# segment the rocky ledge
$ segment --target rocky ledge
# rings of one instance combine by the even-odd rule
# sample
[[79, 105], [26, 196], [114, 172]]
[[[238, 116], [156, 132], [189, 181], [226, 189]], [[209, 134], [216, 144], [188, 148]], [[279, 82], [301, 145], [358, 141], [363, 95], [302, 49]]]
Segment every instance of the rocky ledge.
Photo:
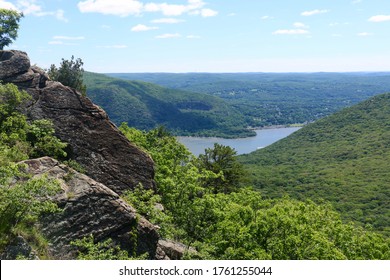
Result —
[[[32, 99], [24, 110], [30, 120], [49, 119], [54, 123], [57, 137], [69, 144], [68, 156], [75, 160], [85, 168], [87, 174], [82, 174], [48, 157], [23, 161], [27, 173], [34, 177], [45, 176], [50, 179], [55, 179], [60, 183], [61, 191], [50, 199], [56, 203], [61, 211], [41, 218], [38, 227], [48, 242], [47, 257], [51, 259], [74, 259], [76, 255], [75, 248], [71, 246], [70, 242], [93, 235], [95, 242], [111, 239], [124, 250], [141, 254], [147, 253], [150, 259], [180, 259], [188, 249], [182, 244], [165, 240], [160, 240], [156, 227], [144, 218], [139, 216], [133, 208], [120, 198], [121, 193], [132, 189], [139, 184], [146, 188], [154, 188], [154, 163], [148, 155], [129, 142], [110, 120], [105, 112], [80, 93], [73, 89], [51, 80], [45, 72], [38, 67], [30, 65], [30, 61], [26, 53], [19, 51], [0, 51], [0, 82], [14, 84], [31, 95]], [[18, 236], [0, 256], [0, 259], [14, 259], [19, 255], [31, 259], [37, 259], [38, 255], [22, 236]]]
[[[141, 254], [148, 253], [150, 258], [155, 258], [156, 250], [159, 236], [154, 226], [144, 218], [137, 216], [136, 211], [114, 192], [104, 185], [68, 167], [49, 157], [24, 161], [26, 172], [34, 178], [44, 176], [50, 179], [55, 179], [60, 183], [61, 191], [52, 199], [58, 206], [61, 211], [41, 219], [39, 225], [40, 230], [48, 241], [48, 255], [54, 259], [75, 259], [74, 248], [70, 245], [72, 241], [93, 235], [96, 243], [110, 238], [124, 250]], [[136, 243], [130, 235], [134, 236], [136, 233], [137, 239]]]
[[145, 188], [154, 188], [154, 164], [152, 160], [147, 154], [140, 150], [123, 136], [117, 128], [109, 119], [106, 113], [89, 99], [73, 89], [51, 80], [44, 71], [38, 67], [30, 65], [30, 61], [26, 53], [19, 51], [0, 51], [0, 81], [15, 84], [21, 89], [25, 90], [34, 98], [26, 109], [26, 113], [30, 119], [48, 119], [53, 121], [56, 131], [56, 136], [65, 142], [69, 143], [68, 155], [82, 165], [86, 170], [87, 175], [116, 192], [120, 194], [129, 189], [134, 189], [138, 184], [142, 184]]

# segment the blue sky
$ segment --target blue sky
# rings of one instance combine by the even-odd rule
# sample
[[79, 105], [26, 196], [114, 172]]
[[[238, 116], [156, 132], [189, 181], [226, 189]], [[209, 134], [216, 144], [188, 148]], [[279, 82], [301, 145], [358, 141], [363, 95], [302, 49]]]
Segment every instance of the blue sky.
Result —
[[53, 63], [58, 65], [62, 58], [68, 59], [73, 55], [82, 59], [86, 70], [98, 72], [260, 72], [375, 71], [390, 71], [390, 0], [320, 0], [314, 1], [294, 0], [0, 0], [0, 7], [17, 9], [24, 12], [25, 16], [21, 22], [19, 37], [9, 48], [22, 50], [28, 53], [32, 62], [46, 69]]

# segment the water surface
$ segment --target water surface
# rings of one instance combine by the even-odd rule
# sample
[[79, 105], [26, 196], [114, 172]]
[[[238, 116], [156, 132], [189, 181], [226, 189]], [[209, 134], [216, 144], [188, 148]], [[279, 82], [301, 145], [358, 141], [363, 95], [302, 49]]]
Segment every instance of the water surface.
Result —
[[281, 139], [286, 137], [292, 133], [300, 129], [300, 127], [288, 127], [286, 128], [275, 128], [256, 130], [254, 131], [258, 134], [254, 137], [244, 138], [231, 139], [215, 138], [193, 137], [177, 137], [178, 141], [183, 144], [196, 156], [204, 152], [205, 148], [210, 148], [214, 146], [214, 143], [218, 143], [227, 146], [229, 146], [235, 149], [239, 155], [246, 154], [265, 147]]

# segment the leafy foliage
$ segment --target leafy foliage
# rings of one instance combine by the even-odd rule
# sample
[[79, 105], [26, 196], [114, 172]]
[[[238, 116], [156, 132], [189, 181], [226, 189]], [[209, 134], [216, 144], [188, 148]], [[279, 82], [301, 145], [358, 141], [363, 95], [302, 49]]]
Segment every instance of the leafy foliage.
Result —
[[129, 256], [128, 252], [124, 250], [121, 250], [120, 246], [115, 244], [110, 238], [104, 241], [100, 242], [95, 242], [93, 235], [82, 239], [71, 242], [71, 246], [72, 245], [77, 248], [78, 254], [77, 259], [82, 260], [126, 260], [145, 259], [145, 256], [133, 257]]
[[13, 10], [9, 10], [0, 8], [0, 50], [1, 50], [5, 49], [3, 48], [9, 45], [17, 38], [19, 26], [19, 22], [20, 20], [23, 16], [23, 14]]
[[359, 222], [363, 226], [372, 227], [377, 231], [390, 235], [389, 173], [388, 164], [390, 157], [389, 133], [390, 121], [390, 94], [377, 96], [364, 102], [306, 126], [288, 137], [266, 148], [255, 152], [249, 155], [241, 156], [240, 160], [252, 176], [253, 183], [265, 196], [275, 198], [287, 194], [298, 199], [310, 199], [317, 201], [324, 199], [330, 201], [341, 214], [344, 220]]
[[[30, 179], [23, 183], [12, 185], [10, 183], [10, 177], [2, 179], [4, 184], [0, 184], [0, 231], [1, 239], [0, 247], [5, 245], [12, 236], [16, 227], [24, 223], [34, 224], [39, 216], [44, 213], [51, 213], [57, 211], [57, 205], [49, 200], [45, 200], [48, 196], [53, 195], [59, 190], [59, 185], [54, 181], [50, 181], [43, 177], [38, 179]], [[20, 172], [16, 172], [14, 167], [12, 171], [8, 173], [9, 175], [20, 176]]]
[[47, 155], [51, 155], [58, 159], [62, 159], [66, 158], [67, 154], [64, 150], [67, 146], [67, 144], [62, 142], [57, 138], [53, 137], [55, 130], [52, 122], [48, 120], [35, 120], [28, 127], [27, 136], [27, 140], [31, 145], [33, 149], [30, 155], [32, 157], [39, 157]]
[[[26, 233], [26, 228], [31, 228], [41, 214], [56, 211], [57, 205], [45, 199], [59, 190], [59, 186], [55, 181], [51, 181], [43, 177], [35, 179], [28, 178], [23, 172], [21, 165], [15, 163], [32, 157], [44, 155], [62, 157], [66, 155], [64, 151], [66, 144], [62, 143], [55, 137], [51, 122], [45, 120], [35, 121], [30, 124], [27, 121], [25, 116], [18, 111], [19, 107], [30, 97], [24, 92], [19, 90], [15, 85], [9, 84], [4, 85], [0, 84], [0, 179], [0, 250], [17, 234], [21, 234], [21, 231]], [[19, 184], [14, 182], [14, 178], [19, 178]]]
[[86, 94], [86, 86], [83, 80], [84, 71], [83, 66], [84, 64], [80, 58], [76, 59], [76, 61], [73, 55], [70, 60], [63, 59], [58, 69], [53, 63], [48, 70], [48, 74], [51, 79], [55, 81], [61, 82], [63, 85], [68, 86], [75, 89], [79, 91], [84, 95]]
[[[120, 129], [129, 139], [149, 153], [156, 163], [156, 173], [157, 193], [139, 188], [129, 196], [125, 197], [131, 204], [161, 227], [160, 233], [166, 238], [174, 239], [196, 248], [200, 254], [191, 257], [207, 259], [384, 259], [390, 258], [390, 240], [382, 235], [368, 231], [351, 223], [346, 225], [330, 204], [324, 202], [317, 204], [311, 201], [302, 202], [285, 197], [280, 199], [264, 199], [259, 192], [249, 187], [232, 188], [231, 192], [224, 192], [222, 188], [216, 188], [222, 192], [215, 192], [215, 188], [208, 187], [207, 182], [213, 182], [217, 178], [223, 178], [224, 172], [229, 171], [229, 165], [223, 166], [215, 173], [199, 164], [199, 159], [193, 156], [180, 144], [162, 128], [145, 133], [122, 124]], [[164, 210], [155, 210], [156, 202], [163, 204]], [[217, 151], [207, 151], [208, 155], [225, 149], [223, 147], [216, 147]]]
[[221, 174], [222, 172], [223, 176], [219, 176], [206, 181], [204, 187], [213, 188], [213, 193], [229, 193], [233, 191], [238, 189], [242, 184], [243, 179], [245, 174], [244, 170], [242, 166], [236, 159], [237, 152], [229, 146], [225, 146], [215, 143], [213, 148], [206, 149], [204, 154], [199, 155], [198, 163], [199, 163], [201, 169], [208, 170], [216, 174]]
[[19, 91], [15, 85], [12, 84], [0, 85], [0, 145], [7, 156], [3, 158], [11, 158], [15, 161], [25, 159], [29, 157], [38, 157], [48, 155], [61, 159], [66, 157], [66, 153], [64, 150], [67, 145], [54, 136], [54, 131], [53, 124], [48, 120], [38, 120], [28, 123], [25, 116], [19, 112], [19, 107], [31, 97], [24, 91]]

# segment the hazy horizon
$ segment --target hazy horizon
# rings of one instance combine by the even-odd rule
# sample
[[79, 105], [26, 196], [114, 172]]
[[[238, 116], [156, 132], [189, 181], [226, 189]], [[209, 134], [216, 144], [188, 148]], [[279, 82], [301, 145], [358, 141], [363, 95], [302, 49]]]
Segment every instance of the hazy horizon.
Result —
[[47, 69], [52, 63], [58, 65], [62, 58], [69, 59], [72, 55], [83, 60], [85, 70], [101, 73], [221, 73], [256, 72], [273, 73], [354, 72], [390, 72], [390, 42], [387, 37], [390, 26], [390, 1], [377, 0], [301, 1], [290, 1], [286, 0], [264, 1], [243, 0], [239, 1], [207, 0], [128, 0], [124, 1], [102, 0], [76, 0], [72, 1], [52, 0], [0, 0], [0, 8], [14, 9], [23, 12], [25, 16], [20, 23], [19, 37], [9, 48], [28, 52], [32, 63]]

